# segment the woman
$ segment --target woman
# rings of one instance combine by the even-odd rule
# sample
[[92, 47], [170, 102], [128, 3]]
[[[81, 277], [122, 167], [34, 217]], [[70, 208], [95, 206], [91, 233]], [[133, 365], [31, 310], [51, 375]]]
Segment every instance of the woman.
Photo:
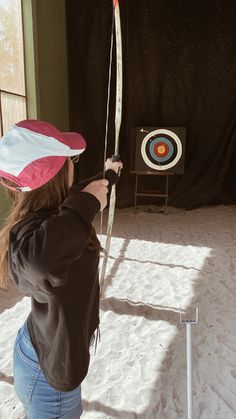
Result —
[[16, 393], [23, 404], [28, 419], [78, 419], [82, 413], [81, 396], [81, 384], [87, 373], [89, 365], [89, 347], [93, 336], [99, 325], [99, 287], [98, 272], [99, 254], [101, 247], [91, 223], [95, 215], [106, 206], [108, 189], [116, 182], [122, 163], [106, 160], [106, 179], [92, 180], [72, 186], [74, 169], [71, 157], [80, 155], [84, 151], [86, 144], [82, 136], [77, 133], [62, 133], [49, 123], [35, 120], [26, 120], [16, 124], [0, 139], [0, 181], [9, 191], [14, 203], [5, 225], [0, 234], [0, 287], [6, 285], [6, 279], [8, 274], [24, 294], [31, 297], [31, 311], [26, 321], [18, 333], [14, 346], [13, 369]]

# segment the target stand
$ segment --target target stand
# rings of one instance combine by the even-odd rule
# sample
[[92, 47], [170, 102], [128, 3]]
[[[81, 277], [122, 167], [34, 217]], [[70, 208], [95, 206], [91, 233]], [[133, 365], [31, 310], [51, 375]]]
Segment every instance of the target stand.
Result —
[[[169, 176], [171, 175], [184, 173], [184, 163], [185, 147], [186, 127], [136, 127], [135, 163], [135, 168], [130, 172], [136, 175], [135, 188], [135, 211], [137, 208], [137, 198], [140, 196], [164, 198], [165, 200], [165, 213], [167, 213], [168, 200], [169, 194]], [[159, 191], [151, 191], [139, 190], [139, 176], [146, 176], [148, 175], [153, 175], [165, 177], [165, 184], [163, 190]]]
[[[168, 207], [169, 185], [169, 177], [172, 173], [168, 172], [168, 173], [159, 172], [159, 173], [155, 172], [151, 172], [145, 171], [147, 172], [137, 171], [131, 171], [132, 174], [135, 174], [135, 191], [134, 195], [135, 207], [135, 211], [138, 211], [137, 210], [138, 197], [152, 197], [163, 198], [164, 200], [164, 211], [166, 215], [168, 212]], [[149, 176], [151, 175], [158, 176], [162, 176], [164, 181], [163, 184], [163, 189], [161, 190], [149, 190], [139, 189], [139, 178], [142, 176]]]

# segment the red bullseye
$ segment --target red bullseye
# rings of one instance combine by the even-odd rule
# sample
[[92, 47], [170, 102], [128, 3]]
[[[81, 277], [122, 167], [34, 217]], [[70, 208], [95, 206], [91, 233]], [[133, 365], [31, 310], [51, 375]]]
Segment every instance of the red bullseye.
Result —
[[155, 154], [159, 157], [165, 157], [169, 152], [169, 148], [168, 144], [167, 144], [163, 142], [159, 142], [155, 145], [154, 150]]

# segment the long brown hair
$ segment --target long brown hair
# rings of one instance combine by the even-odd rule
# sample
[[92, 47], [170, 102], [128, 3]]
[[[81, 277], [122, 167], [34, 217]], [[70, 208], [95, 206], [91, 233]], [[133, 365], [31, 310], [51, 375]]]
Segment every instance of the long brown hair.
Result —
[[[53, 179], [41, 187], [35, 190], [27, 192], [20, 192], [6, 189], [12, 200], [12, 204], [10, 212], [0, 233], [0, 288], [6, 288], [8, 279], [8, 255], [9, 233], [12, 227], [26, 216], [39, 210], [44, 208], [46, 209], [57, 210], [57, 209], [69, 193], [68, 172], [68, 161], [67, 159], [62, 168]], [[89, 247], [100, 251], [100, 242], [98, 241], [94, 228], [92, 231], [88, 244]], [[4, 184], [10, 186], [16, 186], [13, 182], [0, 178], [0, 183], [2, 180]]]

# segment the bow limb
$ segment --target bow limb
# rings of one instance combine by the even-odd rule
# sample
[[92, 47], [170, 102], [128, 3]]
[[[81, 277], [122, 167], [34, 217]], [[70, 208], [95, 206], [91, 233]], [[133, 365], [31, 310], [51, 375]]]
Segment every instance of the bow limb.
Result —
[[[119, 154], [119, 137], [121, 124], [122, 114], [122, 104], [123, 82], [122, 50], [121, 24], [120, 17], [119, 0], [113, 0], [114, 15], [115, 23], [116, 54], [116, 96], [115, 119], [115, 139], [114, 160]], [[105, 253], [102, 264], [100, 277], [101, 297], [103, 293], [103, 287], [105, 279], [108, 258], [109, 254], [114, 218], [116, 199], [116, 186], [113, 184], [111, 192], [109, 209], [107, 230], [106, 234]]]

